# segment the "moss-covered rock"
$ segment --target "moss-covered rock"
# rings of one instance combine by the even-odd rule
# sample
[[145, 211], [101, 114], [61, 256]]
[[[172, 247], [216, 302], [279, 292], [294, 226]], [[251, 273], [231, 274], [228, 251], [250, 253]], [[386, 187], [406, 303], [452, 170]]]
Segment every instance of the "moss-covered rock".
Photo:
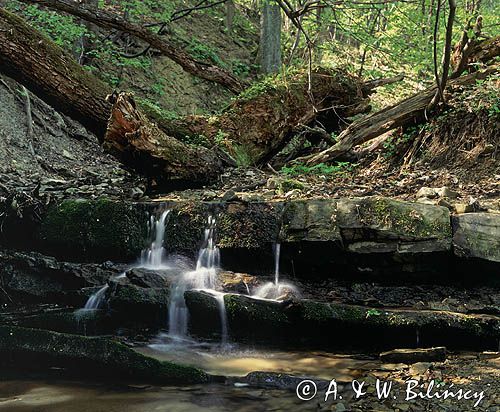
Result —
[[453, 240], [454, 252], [457, 256], [464, 257], [472, 257], [479, 258], [495, 262], [500, 262], [500, 214], [482, 213], [469, 213], [458, 215], [453, 217], [453, 225], [454, 231]]
[[[447, 254], [451, 249], [451, 227], [449, 211], [445, 207], [416, 203], [406, 202], [380, 197], [364, 197], [366, 198], [339, 199], [337, 203], [336, 223], [340, 230], [346, 249], [357, 254], [392, 254], [398, 260], [410, 256], [423, 256], [423, 254], [442, 253], [442, 264], [446, 264]], [[412, 263], [411, 272], [418, 271], [419, 261]]]
[[147, 240], [147, 216], [143, 208], [133, 203], [120, 202], [103, 199], [97, 200], [66, 200], [49, 208], [41, 224], [40, 233], [42, 248], [57, 256], [66, 256], [83, 259], [131, 259], [137, 257], [146, 244]]
[[339, 228], [336, 224], [336, 206], [337, 202], [334, 200], [304, 200], [302, 201], [293, 201], [286, 204], [283, 216], [283, 221], [281, 233], [281, 237], [282, 241], [341, 241], [341, 237]]
[[206, 382], [210, 380], [210, 376], [195, 368], [158, 360], [145, 356], [114, 340], [98, 337], [86, 337], [34, 329], [6, 326], [0, 326], [0, 368], [13, 369], [18, 372], [27, 371], [47, 372], [51, 368], [56, 367], [63, 368], [67, 373], [79, 376], [88, 376], [94, 378], [111, 378], [120, 380], [143, 381], [157, 383], [185, 384]]
[[[418, 338], [420, 344], [431, 346], [446, 346], [452, 348], [493, 348], [497, 345], [500, 334], [500, 318], [494, 316], [472, 315], [440, 311], [383, 309], [336, 303], [319, 302], [307, 300], [282, 302], [258, 299], [241, 295], [225, 294], [225, 303], [230, 335], [232, 339], [250, 340], [262, 343], [279, 343], [291, 346], [321, 346], [329, 348], [342, 347], [381, 348], [404, 347], [414, 347]], [[203, 332], [208, 313], [215, 319], [218, 310], [215, 299], [209, 295], [198, 291], [191, 291], [185, 297], [191, 316], [191, 324], [197, 332]]]

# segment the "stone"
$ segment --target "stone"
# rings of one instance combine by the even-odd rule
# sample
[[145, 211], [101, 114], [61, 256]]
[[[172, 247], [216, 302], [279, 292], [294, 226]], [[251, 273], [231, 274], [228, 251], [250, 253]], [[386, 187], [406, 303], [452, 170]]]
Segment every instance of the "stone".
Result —
[[7, 368], [23, 375], [23, 371], [35, 371], [46, 373], [49, 368], [58, 367], [61, 371], [80, 376], [86, 376], [102, 378], [106, 377], [121, 380], [129, 380], [165, 384], [187, 384], [209, 382], [210, 376], [198, 369], [152, 358], [141, 354], [114, 340], [100, 337], [88, 337], [42, 330], [9, 326], [0, 326], [0, 368]]
[[432, 199], [438, 197], [438, 194], [437, 189], [428, 187], [422, 187], [417, 191], [416, 196], [418, 198], [425, 198]]
[[379, 357], [382, 362], [389, 363], [401, 363], [410, 364], [420, 362], [443, 362], [446, 358], [446, 347], [434, 347], [436, 348], [414, 349], [397, 349], [381, 353]]
[[459, 196], [459, 193], [450, 189], [451, 188], [446, 187], [442, 187], [435, 190], [438, 196], [442, 198], [455, 199]]
[[417, 378], [425, 373], [432, 367], [432, 363], [426, 362], [417, 362], [410, 366], [409, 373], [412, 378]]
[[472, 205], [461, 203], [459, 203], [454, 205], [454, 209], [457, 214], [469, 213], [474, 211], [474, 209]]
[[500, 262], [500, 214], [486, 213], [468, 213], [454, 216], [452, 220], [454, 232], [453, 238], [454, 254], [460, 257], [470, 257], [479, 258], [495, 262]]
[[225, 192], [221, 198], [221, 201], [226, 202], [232, 201], [237, 199], [237, 196], [235, 191], [233, 190], [229, 190]]
[[133, 187], [129, 192], [129, 194], [130, 198], [138, 200], [137, 199], [143, 198], [144, 192], [141, 188], [135, 187]]
[[[264, 343], [282, 344], [292, 342], [296, 345], [319, 345], [331, 342], [342, 330], [342, 338], [335, 340], [335, 344], [340, 346], [344, 343], [350, 347], [370, 348], [414, 344], [416, 330], [420, 330], [420, 344], [431, 346], [444, 345], [456, 348], [466, 345], [474, 345], [478, 348], [489, 349], [497, 347], [500, 327], [500, 318], [488, 315], [473, 315], [440, 311], [409, 309], [405, 310], [389, 309], [380, 309], [334, 302], [327, 303], [303, 299], [280, 302], [233, 294], [225, 294], [224, 299], [228, 324], [231, 338]], [[217, 299], [208, 292], [192, 290], [183, 294], [189, 311], [191, 329], [195, 335], [214, 337], [214, 331], [220, 331], [220, 314]], [[463, 339], [455, 339], [458, 334]]]
[[39, 232], [42, 250], [53, 256], [63, 256], [68, 259], [90, 259], [94, 261], [104, 259], [121, 260], [136, 259], [147, 243], [147, 216], [144, 210], [132, 203], [114, 201], [104, 198], [96, 200], [66, 200], [49, 208], [43, 219]]

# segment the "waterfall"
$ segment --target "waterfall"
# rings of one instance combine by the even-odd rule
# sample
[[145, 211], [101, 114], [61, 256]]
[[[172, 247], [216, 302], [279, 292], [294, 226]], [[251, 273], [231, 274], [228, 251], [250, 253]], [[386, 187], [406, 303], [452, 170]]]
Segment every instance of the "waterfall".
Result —
[[210, 291], [217, 300], [221, 319], [221, 331], [222, 343], [226, 343], [228, 334], [226, 311], [223, 298], [224, 294], [216, 291], [218, 284], [218, 280], [217, 276], [220, 263], [220, 253], [219, 249], [216, 245], [215, 235], [216, 231], [216, 218], [210, 214], [207, 221], [207, 225], [204, 231], [204, 239], [199, 251], [195, 270], [185, 272], [179, 280], [172, 292], [169, 308], [169, 336], [176, 338], [183, 338], [186, 336], [188, 327], [188, 312], [184, 298], [184, 292], [191, 289], [204, 289]]
[[279, 278], [281, 244], [277, 241], [274, 245], [274, 282], [269, 282], [256, 289], [253, 295], [254, 297], [264, 299], [283, 300], [291, 296], [299, 296], [299, 290], [293, 285], [289, 283], [281, 282]]
[[167, 218], [171, 210], [165, 210], [158, 219], [151, 218], [150, 226], [151, 230], [154, 230], [154, 237], [149, 248], [144, 250], [141, 254], [140, 267], [155, 269], [160, 269], [165, 267], [166, 253], [164, 246], [166, 225], [165, 224]]
[[[164, 247], [166, 218], [167, 218], [171, 210], [166, 210], [161, 213], [160, 217], [156, 219], [152, 215], [150, 222], [150, 230], [154, 232], [154, 236], [149, 247], [141, 252], [140, 262], [132, 267], [143, 267], [153, 269], [161, 269], [166, 267], [166, 251]], [[87, 301], [83, 309], [87, 310], [101, 309], [106, 299], [106, 293], [109, 288], [108, 283], [100, 288], [96, 293], [92, 294]], [[112, 278], [112, 280], [123, 278], [127, 275], [124, 273]]]
[[279, 284], [279, 274], [280, 256], [280, 252], [281, 246], [279, 242], [278, 241], [275, 245], [275, 270], [275, 285], [278, 286]]

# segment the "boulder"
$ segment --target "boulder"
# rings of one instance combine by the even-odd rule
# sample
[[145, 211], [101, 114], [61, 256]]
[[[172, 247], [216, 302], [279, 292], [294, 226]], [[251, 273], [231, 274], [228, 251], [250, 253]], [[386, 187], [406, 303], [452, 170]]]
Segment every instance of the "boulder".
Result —
[[455, 216], [452, 219], [454, 232], [453, 239], [454, 252], [457, 256], [469, 258], [472, 257], [494, 262], [500, 262], [500, 214], [484, 213], [469, 213]]
[[79, 377], [86, 376], [93, 380], [107, 378], [123, 381], [141, 381], [162, 384], [173, 384], [178, 385], [208, 382], [211, 376], [195, 368], [158, 360], [145, 356], [114, 340], [100, 337], [88, 337], [27, 328], [8, 326], [0, 326], [0, 369], [7, 370], [12, 370], [23, 376], [26, 371], [46, 373], [55, 368], [61, 368], [62, 372], [71, 376], [75, 375]]

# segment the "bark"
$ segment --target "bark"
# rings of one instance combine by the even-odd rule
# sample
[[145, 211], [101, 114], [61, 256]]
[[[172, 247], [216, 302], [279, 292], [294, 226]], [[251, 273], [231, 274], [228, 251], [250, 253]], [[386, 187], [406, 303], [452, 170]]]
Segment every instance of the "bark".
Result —
[[0, 8], [0, 71], [17, 80], [48, 103], [64, 113], [77, 120], [101, 138], [104, 134], [111, 106], [105, 100], [106, 95], [112, 91], [109, 87], [78, 65], [71, 55], [66, 53], [49, 39], [31, 27], [21, 18]]
[[481, 42], [474, 38], [473, 39], [463, 38], [459, 41], [461, 42], [455, 46], [456, 54], [454, 64], [453, 72], [449, 78], [458, 78], [465, 70], [473, 71], [475, 68], [473, 63], [479, 63], [486, 64], [493, 60], [496, 57], [500, 55], [500, 36], [498, 36], [493, 38], [485, 40]]
[[305, 71], [292, 75], [285, 79], [276, 78], [271, 86], [266, 86], [263, 91], [258, 91], [262, 86], [257, 84], [244, 93], [219, 115], [207, 117], [201, 116], [191, 116], [175, 121], [164, 121], [157, 119], [161, 128], [171, 135], [180, 139], [186, 136], [196, 137], [203, 136], [208, 142], [220, 146], [239, 163], [260, 165], [266, 162], [285, 146], [293, 135], [305, 125], [311, 125], [317, 120], [330, 132], [338, 130], [343, 119], [369, 110], [369, 101], [363, 93], [363, 87], [356, 78], [341, 71], [322, 69], [316, 69], [312, 75], [312, 100], [308, 90], [308, 75]]
[[[66, 53], [49, 39], [30, 27], [26, 22], [13, 14], [0, 8], [0, 71], [14, 78], [56, 109], [78, 120], [101, 139], [106, 134], [106, 148], [128, 165], [158, 181], [184, 181], [189, 180], [193, 183], [207, 182], [221, 170], [221, 163], [215, 154], [204, 148], [186, 145], [161, 131], [143, 114], [138, 110], [130, 97], [121, 104], [113, 106], [106, 98], [111, 89], [84, 69]], [[109, 115], [112, 114], [107, 132]]]
[[107, 29], [114, 29], [128, 33], [147, 43], [181, 66], [187, 72], [197, 77], [218, 83], [236, 93], [240, 92], [244, 88], [239, 79], [229, 72], [219, 67], [206, 63], [195, 60], [186, 52], [173, 45], [170, 41], [160, 35], [154, 33], [147, 29], [133, 23], [127, 21], [118, 15], [99, 9], [93, 10], [78, 4], [71, 0], [19, 0], [25, 3], [33, 4], [37, 4], [70, 14]]
[[[319, 153], [306, 157], [296, 159], [297, 162], [304, 162], [309, 165], [329, 162], [348, 152], [352, 148], [368, 141], [398, 127], [419, 123], [422, 119], [425, 111], [428, 105], [436, 94], [437, 87], [435, 86], [416, 94], [406, 99], [401, 102], [358, 120], [353, 123], [339, 135], [337, 143], [331, 147]], [[476, 80], [485, 78], [494, 73], [499, 72], [500, 66], [497, 64], [490, 67], [483, 71], [478, 72], [452, 80], [448, 83], [448, 89], [471, 84], [474, 84]]]
[[185, 184], [211, 181], [219, 175], [222, 170], [222, 163], [214, 153], [204, 148], [185, 144], [163, 132], [156, 124], [151, 122], [137, 107], [131, 93], [122, 93], [111, 96], [109, 100], [113, 103], [112, 111], [104, 141], [105, 148], [124, 162], [150, 177], [155, 179], [160, 184], [175, 181]]
[[264, 0], [262, 13], [261, 26], [260, 48], [261, 64], [261, 71], [266, 74], [278, 72], [281, 68], [281, 9], [279, 5], [274, 2], [274, 0]]

